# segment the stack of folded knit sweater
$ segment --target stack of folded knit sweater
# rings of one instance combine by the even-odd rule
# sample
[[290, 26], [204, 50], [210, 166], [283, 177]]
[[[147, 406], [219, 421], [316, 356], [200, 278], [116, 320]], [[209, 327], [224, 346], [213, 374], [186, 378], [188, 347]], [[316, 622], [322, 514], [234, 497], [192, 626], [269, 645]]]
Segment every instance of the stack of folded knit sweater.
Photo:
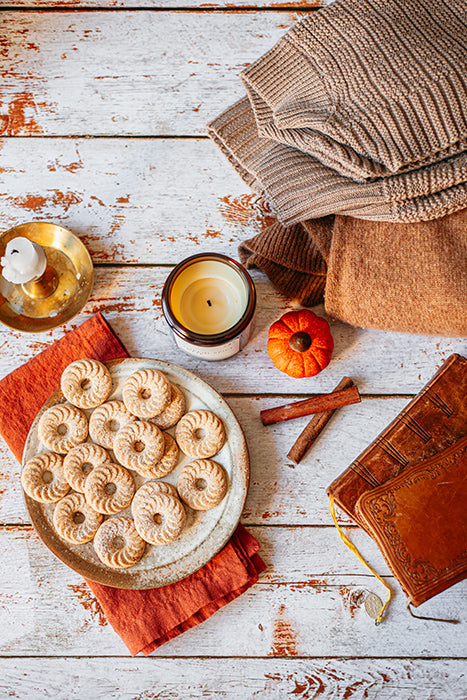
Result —
[[329, 314], [356, 325], [451, 335], [467, 334], [467, 144], [467, 3], [462, 0], [337, 0], [295, 24], [271, 50], [245, 70], [241, 76], [248, 94], [209, 125], [208, 132], [250, 187], [266, 198], [277, 215], [278, 223], [241, 247], [241, 256], [247, 265], [261, 267], [282, 291], [308, 305], [324, 299]]

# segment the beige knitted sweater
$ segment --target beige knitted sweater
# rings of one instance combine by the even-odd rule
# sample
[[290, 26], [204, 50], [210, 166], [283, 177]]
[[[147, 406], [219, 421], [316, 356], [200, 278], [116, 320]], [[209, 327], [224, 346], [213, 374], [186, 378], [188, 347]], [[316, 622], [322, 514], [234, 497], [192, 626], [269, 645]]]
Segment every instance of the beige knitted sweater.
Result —
[[288, 224], [336, 213], [383, 221], [417, 221], [434, 219], [467, 206], [467, 7], [466, 0], [338, 0], [297, 23], [273, 48], [241, 74], [248, 95], [211, 123], [207, 130], [247, 183], [270, 201], [281, 222]]

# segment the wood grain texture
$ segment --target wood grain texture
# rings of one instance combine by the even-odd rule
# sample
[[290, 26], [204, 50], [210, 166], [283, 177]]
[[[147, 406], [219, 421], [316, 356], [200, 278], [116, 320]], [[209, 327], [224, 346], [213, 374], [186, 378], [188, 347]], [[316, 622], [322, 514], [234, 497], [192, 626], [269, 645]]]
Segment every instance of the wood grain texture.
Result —
[[184, 257], [206, 249], [236, 256], [239, 242], [257, 234], [273, 221], [272, 212], [260, 198], [247, 191], [247, 187], [212, 142], [207, 139], [80, 139], [31, 137], [31, 138], [0, 138], [0, 195], [2, 203], [0, 218], [2, 229], [6, 230], [21, 221], [38, 220], [52, 220], [73, 230], [87, 245], [95, 263], [136, 264], [176, 264]]
[[[405, 609], [405, 595], [397, 588], [385, 623], [377, 627], [364, 610], [364, 600], [369, 590], [381, 594], [380, 585], [373, 577], [354, 572], [347, 575], [337, 575], [323, 581], [297, 576], [297, 580], [284, 583], [272, 583], [262, 578], [259, 583], [202, 624], [161, 647], [154, 655], [162, 657], [209, 656], [259, 657], [354, 656], [464, 657], [465, 653], [463, 624], [455, 626], [412, 619]], [[7, 528], [0, 532], [0, 550], [2, 554], [2, 587], [0, 597], [1, 654], [35, 656], [40, 648], [42, 657], [88, 655], [90, 650], [98, 650], [99, 657], [127, 655], [126, 648], [107, 623], [96, 601], [79, 575], [66, 568], [47, 550], [34, 532]], [[424, 611], [430, 615], [462, 619], [466, 584], [465, 580], [425, 604]], [[313, 548], [309, 548], [309, 571], [319, 570], [313, 564]], [[330, 547], [329, 560], [339, 552]]]
[[206, 124], [245, 93], [238, 73], [272, 46], [299, 17], [294, 12], [152, 12], [141, 10], [120, 12], [25, 12], [5, 11], [0, 16], [0, 34], [2, 38], [2, 72], [0, 88], [0, 121], [3, 135], [123, 135], [206, 134]]
[[[335, 344], [333, 357], [328, 367], [315, 377], [294, 379], [276, 369], [266, 352], [267, 333], [270, 325], [294, 305], [272, 289], [263, 273], [255, 272], [253, 276], [257, 289], [258, 301], [251, 340], [242, 352], [224, 362], [208, 362], [191, 357], [178, 349], [162, 314], [160, 293], [171, 268], [97, 267], [94, 291], [82, 313], [64, 327], [39, 335], [27, 335], [2, 327], [0, 331], [0, 378], [99, 310], [103, 313], [132, 355], [136, 357], [152, 357], [182, 365], [212, 384], [219, 391], [226, 394], [281, 395], [301, 395], [301, 399], [314, 394], [329, 392], [344, 375], [351, 377], [362, 394], [415, 394], [420, 390], [446, 358], [453, 352], [466, 353], [467, 340], [420, 336], [358, 329], [343, 323], [330, 321]], [[283, 402], [283, 398], [272, 398], [267, 407]], [[314, 310], [321, 315], [325, 314], [321, 306]]]
[[95, 700], [107, 700], [112, 697], [121, 700], [171, 700], [191, 698], [243, 700], [250, 698], [281, 700], [288, 697], [300, 700], [309, 700], [322, 697], [331, 700], [346, 698], [361, 700], [372, 698], [383, 700], [464, 700], [467, 694], [467, 684], [465, 674], [465, 660], [357, 659], [282, 659], [278, 658], [256, 659], [167, 659], [150, 657], [146, 659], [49, 659], [37, 658], [0, 660], [0, 691], [7, 697], [20, 697], [24, 700], [39, 700], [53, 696], [58, 700], [91, 697]]

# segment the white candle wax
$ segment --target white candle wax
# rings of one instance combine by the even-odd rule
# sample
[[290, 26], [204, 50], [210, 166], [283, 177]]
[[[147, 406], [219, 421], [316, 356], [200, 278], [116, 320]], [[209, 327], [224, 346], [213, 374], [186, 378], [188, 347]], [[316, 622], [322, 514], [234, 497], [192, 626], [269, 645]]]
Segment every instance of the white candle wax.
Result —
[[225, 332], [239, 322], [245, 312], [248, 301], [248, 292], [242, 278], [231, 266], [215, 260], [207, 260], [194, 263], [181, 272], [174, 282], [170, 296], [170, 303], [174, 315], [180, 323], [193, 333], [204, 335], [215, 335]]
[[45, 271], [47, 264], [47, 259], [44, 251], [41, 246], [24, 237], [16, 237], [7, 243], [4, 256], [0, 260], [2, 267], [2, 275], [8, 281], [17, 284], [23, 284], [41, 276]]

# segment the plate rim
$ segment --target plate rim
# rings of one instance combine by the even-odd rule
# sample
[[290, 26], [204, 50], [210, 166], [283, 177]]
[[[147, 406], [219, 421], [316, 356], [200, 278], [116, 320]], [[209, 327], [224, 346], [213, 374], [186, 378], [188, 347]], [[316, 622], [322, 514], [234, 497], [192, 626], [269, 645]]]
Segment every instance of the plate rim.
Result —
[[[155, 569], [156, 576], [144, 583], [148, 576], [148, 571], [138, 572], [132, 572], [132, 567], [125, 569], [117, 569], [105, 568], [88, 561], [73, 552], [65, 541], [60, 538], [50, 525], [42, 509], [46, 504], [34, 500], [22, 489], [26, 505], [33, 527], [48, 549], [61, 561], [74, 571], [93, 582], [116, 588], [146, 590], [170, 584], [187, 577], [207, 564], [228, 542], [240, 521], [248, 491], [250, 475], [250, 462], [247, 441], [242, 427], [232, 408], [226, 400], [211, 384], [192, 372], [177, 364], [153, 358], [137, 358], [132, 357], [112, 360], [102, 363], [110, 368], [129, 362], [153, 367], [179, 376], [180, 374], [205, 387], [216, 397], [233, 422], [239, 433], [241, 444], [236, 453], [241, 462], [238, 466], [234, 458], [234, 465], [238, 470], [240, 477], [241, 494], [234, 518], [230, 520], [222, 535], [208, 553], [204, 552], [207, 542], [222, 518], [216, 524], [205, 539], [191, 551], [180, 559]], [[31, 442], [37, 434], [37, 427], [40, 417], [44, 411], [65, 398], [59, 387], [51, 394], [38, 411], [28, 433], [23, 451], [21, 467], [24, 467], [28, 450], [31, 446]], [[182, 573], [179, 565], [185, 562]]]

